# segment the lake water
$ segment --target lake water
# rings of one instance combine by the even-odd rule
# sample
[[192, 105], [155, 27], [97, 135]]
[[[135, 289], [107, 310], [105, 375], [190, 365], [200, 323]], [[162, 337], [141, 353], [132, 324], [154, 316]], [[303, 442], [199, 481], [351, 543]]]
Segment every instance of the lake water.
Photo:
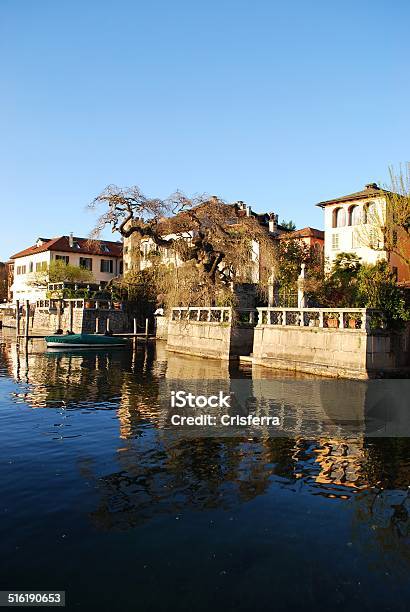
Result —
[[102, 611], [293, 610], [408, 610], [410, 593], [410, 551], [409, 524], [410, 444], [408, 438], [366, 438], [358, 434], [349, 438], [305, 437], [301, 429], [294, 437], [276, 438], [266, 435], [182, 438], [161, 427], [161, 382], [165, 379], [264, 379], [293, 381], [292, 375], [266, 370], [232, 367], [215, 362], [166, 354], [163, 344], [142, 346], [135, 351], [72, 353], [46, 353], [42, 341], [31, 341], [28, 354], [17, 351], [11, 332], [0, 333], [0, 590], [65, 590], [68, 610]]

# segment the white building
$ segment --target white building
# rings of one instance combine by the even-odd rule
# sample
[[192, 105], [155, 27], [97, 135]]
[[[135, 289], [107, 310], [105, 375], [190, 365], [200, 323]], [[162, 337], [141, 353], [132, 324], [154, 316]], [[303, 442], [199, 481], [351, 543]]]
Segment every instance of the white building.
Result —
[[324, 209], [325, 242], [325, 259], [330, 267], [339, 252], [355, 253], [365, 263], [373, 264], [380, 260], [388, 260], [388, 254], [383, 247], [383, 235], [377, 228], [385, 217], [387, 192], [380, 188], [374, 182], [365, 186], [365, 190], [319, 203], [316, 205]]
[[32, 282], [35, 277], [36, 273], [47, 271], [52, 261], [63, 261], [68, 264], [85, 268], [91, 271], [93, 276], [93, 282], [103, 285], [118, 275], [122, 274], [122, 242], [91, 240], [84, 238], [73, 237], [72, 234], [68, 236], [61, 236], [51, 239], [39, 238], [34, 245], [17, 253], [10, 258], [14, 265], [13, 282], [11, 288], [11, 294], [13, 302], [17, 300], [28, 300], [32, 303], [45, 298], [46, 288], [33, 286]]

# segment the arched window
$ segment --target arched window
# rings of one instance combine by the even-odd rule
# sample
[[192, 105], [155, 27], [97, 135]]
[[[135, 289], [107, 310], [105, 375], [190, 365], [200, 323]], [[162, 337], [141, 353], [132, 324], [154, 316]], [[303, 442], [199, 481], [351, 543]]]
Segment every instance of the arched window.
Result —
[[333, 228], [338, 227], [344, 227], [346, 223], [346, 217], [345, 210], [340, 207], [333, 210], [332, 226]]
[[367, 224], [372, 222], [372, 218], [374, 221], [375, 209], [374, 202], [369, 202], [364, 206], [363, 211], [363, 223]]
[[357, 225], [361, 223], [362, 221], [362, 214], [361, 209], [358, 205], [353, 205], [349, 208], [348, 213], [348, 225], [351, 226]]

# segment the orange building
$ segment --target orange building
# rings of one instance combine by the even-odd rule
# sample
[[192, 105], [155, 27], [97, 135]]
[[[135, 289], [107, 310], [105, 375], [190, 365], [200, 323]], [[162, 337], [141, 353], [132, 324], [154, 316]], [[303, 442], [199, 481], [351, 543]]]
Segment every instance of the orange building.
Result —
[[325, 237], [324, 231], [309, 227], [300, 229], [285, 233], [280, 235], [280, 240], [289, 240], [287, 239], [297, 240], [309, 247], [312, 248], [323, 255], [324, 251], [324, 247]]

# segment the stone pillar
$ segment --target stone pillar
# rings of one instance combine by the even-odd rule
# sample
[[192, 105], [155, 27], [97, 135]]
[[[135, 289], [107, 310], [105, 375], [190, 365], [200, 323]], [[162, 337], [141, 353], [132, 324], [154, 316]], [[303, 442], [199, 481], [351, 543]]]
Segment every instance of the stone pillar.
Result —
[[305, 278], [305, 265], [303, 262], [301, 265], [301, 271], [297, 281], [298, 291], [298, 308], [306, 308], [307, 306], [307, 298], [304, 290]]
[[268, 307], [279, 307], [279, 285], [276, 279], [276, 276], [273, 270], [268, 282]]

